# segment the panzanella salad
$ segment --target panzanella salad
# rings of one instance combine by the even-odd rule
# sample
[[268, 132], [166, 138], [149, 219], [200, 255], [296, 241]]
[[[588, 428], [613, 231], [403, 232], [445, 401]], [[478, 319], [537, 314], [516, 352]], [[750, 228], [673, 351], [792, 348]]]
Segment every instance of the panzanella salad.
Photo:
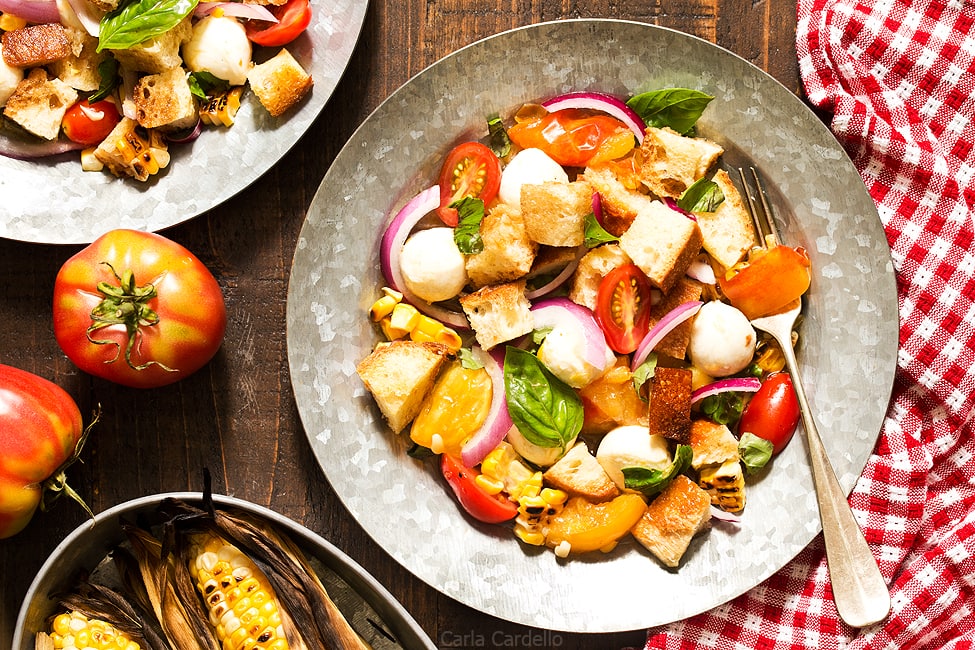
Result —
[[[198, 0], [0, 0], [0, 109], [0, 154], [24, 160], [79, 151], [83, 169], [91, 172], [106, 169], [117, 176], [145, 181], [170, 164], [169, 144], [193, 141], [204, 126], [231, 127], [246, 86], [273, 117], [281, 116], [311, 90], [312, 79], [285, 46], [305, 31], [311, 20], [310, 0], [259, 0], [255, 2], [205, 2]], [[262, 62], [255, 64], [255, 46], [260, 49]]]
[[695, 135], [695, 124], [712, 97], [691, 89], [670, 88], [621, 99], [597, 93], [572, 93], [521, 107], [510, 117], [489, 116], [484, 140], [458, 144], [445, 159], [438, 180], [397, 212], [381, 239], [381, 267], [386, 281], [369, 313], [384, 337], [357, 368], [393, 433], [409, 436], [417, 462], [436, 462], [462, 509], [475, 520], [511, 527], [521, 543], [551, 547], [557, 556], [611, 550], [629, 534], [667, 567], [677, 567], [691, 541], [714, 517], [736, 521], [745, 507], [747, 475], [760, 471], [794, 434], [800, 411], [777, 343], [753, 329], [750, 319], [780, 311], [807, 291], [811, 275], [805, 250], [783, 246], [757, 231], [737, 186], [720, 166], [722, 146]]

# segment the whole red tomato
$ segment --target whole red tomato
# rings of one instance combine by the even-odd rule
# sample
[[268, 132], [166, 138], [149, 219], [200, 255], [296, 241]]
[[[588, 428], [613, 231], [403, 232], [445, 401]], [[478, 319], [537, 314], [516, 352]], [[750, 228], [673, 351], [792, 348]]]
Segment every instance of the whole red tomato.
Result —
[[149, 388], [170, 384], [195, 372], [213, 357], [221, 344], [226, 329], [226, 309], [219, 286], [211, 273], [194, 255], [182, 246], [158, 234], [122, 229], [108, 232], [64, 263], [55, 280], [53, 311], [54, 334], [62, 350], [83, 371], [130, 387]]
[[80, 499], [66, 484], [63, 471], [77, 457], [87, 432], [83, 427], [80, 411], [71, 396], [56, 384], [26, 371], [0, 364], [0, 539], [16, 535], [28, 524], [47, 490], [59, 493], [63, 490], [84, 505]]

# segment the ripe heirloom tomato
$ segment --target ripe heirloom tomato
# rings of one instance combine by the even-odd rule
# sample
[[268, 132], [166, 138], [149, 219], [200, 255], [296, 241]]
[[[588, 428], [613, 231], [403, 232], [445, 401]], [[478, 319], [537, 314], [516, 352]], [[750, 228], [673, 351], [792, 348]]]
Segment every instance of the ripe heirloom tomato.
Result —
[[446, 453], [441, 455], [441, 471], [465, 511], [477, 520], [487, 523], [500, 523], [514, 518], [518, 513], [518, 506], [503, 495], [490, 495], [475, 482], [478, 471], [465, 467], [458, 458]]
[[800, 416], [799, 404], [789, 374], [784, 371], [769, 375], [763, 382], [759, 389], [745, 407], [739, 420], [738, 429], [740, 435], [749, 432], [772, 443], [774, 447], [773, 454], [778, 454], [788, 443], [795, 433]]
[[89, 104], [87, 100], [81, 100], [70, 107], [66, 112], [62, 120], [62, 128], [66, 136], [72, 141], [86, 145], [95, 145], [102, 142], [122, 119], [116, 106], [112, 101], [104, 100]]
[[730, 302], [750, 319], [761, 317], [781, 311], [807, 291], [810, 284], [810, 262], [804, 249], [779, 245], [761, 253], [740, 269], [719, 278], [719, 286]]
[[64, 470], [78, 455], [87, 433], [78, 407], [69, 394], [56, 384], [26, 371], [0, 364], [0, 539], [15, 535], [27, 525], [48, 490], [58, 494], [63, 491], [85, 505], [65, 483]]
[[621, 158], [635, 147], [634, 133], [621, 121], [608, 115], [584, 109], [564, 109], [553, 112], [533, 113], [529, 110], [520, 116], [516, 116], [516, 122], [508, 131], [509, 139], [523, 149], [539, 148], [562, 166], [579, 167]]
[[598, 288], [596, 309], [594, 313], [597, 322], [605, 335], [607, 342], [614, 351], [621, 354], [634, 352], [649, 331], [649, 323], [651, 312], [651, 285], [645, 274], [635, 264], [629, 263], [617, 267], [604, 277]]
[[270, 47], [277, 47], [289, 43], [299, 36], [310, 24], [312, 13], [309, 0], [288, 0], [285, 4], [278, 6], [270, 6], [270, 10], [279, 21], [265, 26], [265, 21], [251, 20], [246, 24], [245, 29], [249, 40], [258, 45]]
[[158, 234], [121, 229], [108, 232], [64, 263], [55, 280], [53, 308], [54, 334], [62, 350], [82, 371], [126, 386], [148, 388], [169, 384], [190, 375], [209, 361], [220, 347], [226, 328], [226, 309], [219, 286], [211, 273], [194, 255], [182, 246]]
[[438, 181], [441, 193], [441, 203], [437, 213], [445, 224], [452, 227], [457, 225], [459, 217], [457, 209], [449, 206], [453, 203], [467, 197], [482, 199], [486, 207], [496, 197], [500, 186], [501, 172], [500, 161], [490, 148], [480, 142], [465, 142], [455, 147], [447, 156], [442, 167]]

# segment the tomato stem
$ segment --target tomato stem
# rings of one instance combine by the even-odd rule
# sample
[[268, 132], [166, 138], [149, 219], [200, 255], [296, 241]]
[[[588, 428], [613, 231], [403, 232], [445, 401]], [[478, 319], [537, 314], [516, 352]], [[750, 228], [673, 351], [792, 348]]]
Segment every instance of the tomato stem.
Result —
[[66, 472], [67, 468], [79, 459], [83, 447], [94, 425], [100, 420], [100, 405], [95, 411], [90, 422], [84, 429], [76, 444], [72, 453], [55, 471], [51, 476], [42, 483], [42, 497], [40, 505], [41, 511], [47, 511], [48, 507], [61, 495], [65, 494], [82, 506], [89, 516], [94, 519], [95, 515], [81, 496], [67, 483]]

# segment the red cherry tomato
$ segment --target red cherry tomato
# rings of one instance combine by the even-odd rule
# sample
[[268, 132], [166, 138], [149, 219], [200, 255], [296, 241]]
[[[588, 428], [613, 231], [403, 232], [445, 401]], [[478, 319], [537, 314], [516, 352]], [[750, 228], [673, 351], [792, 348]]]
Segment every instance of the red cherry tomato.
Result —
[[800, 409], [790, 376], [785, 372], [779, 372], [768, 376], [744, 409], [738, 424], [739, 434], [749, 432], [772, 443], [774, 447], [774, 454], [779, 454], [795, 434], [800, 415]]
[[464, 466], [460, 460], [448, 454], [441, 454], [441, 471], [464, 510], [474, 518], [486, 523], [500, 523], [514, 518], [518, 513], [518, 506], [502, 494], [490, 495], [479, 486], [475, 481], [478, 472]]
[[66, 112], [62, 120], [62, 128], [66, 136], [72, 141], [86, 145], [95, 145], [102, 142], [120, 121], [121, 117], [116, 106], [112, 101], [104, 100], [89, 104], [87, 100], [81, 100], [70, 107]]
[[85, 372], [126, 386], [149, 388], [172, 383], [198, 370], [213, 357], [222, 342], [226, 325], [226, 309], [219, 285], [206, 267], [184, 247], [158, 234], [129, 230], [112, 230], [65, 262], [55, 280], [53, 308], [54, 334], [59, 345], [72, 362]]
[[623, 122], [608, 115], [582, 109], [565, 109], [531, 116], [523, 121], [516, 122], [508, 131], [509, 139], [522, 148], [539, 148], [563, 166], [581, 167], [594, 162], [604, 162], [622, 157], [634, 149], [635, 141], [633, 133]]
[[270, 47], [277, 47], [289, 43], [299, 36], [310, 24], [312, 14], [309, 0], [288, 0], [285, 4], [278, 6], [269, 6], [270, 11], [278, 19], [278, 23], [268, 23], [264, 21], [252, 20], [246, 24], [246, 32], [249, 39], [255, 44]]
[[601, 282], [598, 289], [595, 317], [605, 335], [607, 342], [614, 351], [621, 354], [627, 354], [633, 352], [648, 333], [651, 310], [651, 285], [645, 274], [635, 264], [624, 264], [613, 269]]
[[457, 146], [450, 152], [445, 160], [440, 173], [439, 182], [441, 193], [441, 203], [437, 212], [443, 222], [450, 227], [456, 226], [459, 218], [457, 209], [449, 205], [466, 197], [480, 198], [487, 206], [496, 197], [500, 186], [501, 168], [499, 159], [489, 147], [478, 142], [466, 142]]

